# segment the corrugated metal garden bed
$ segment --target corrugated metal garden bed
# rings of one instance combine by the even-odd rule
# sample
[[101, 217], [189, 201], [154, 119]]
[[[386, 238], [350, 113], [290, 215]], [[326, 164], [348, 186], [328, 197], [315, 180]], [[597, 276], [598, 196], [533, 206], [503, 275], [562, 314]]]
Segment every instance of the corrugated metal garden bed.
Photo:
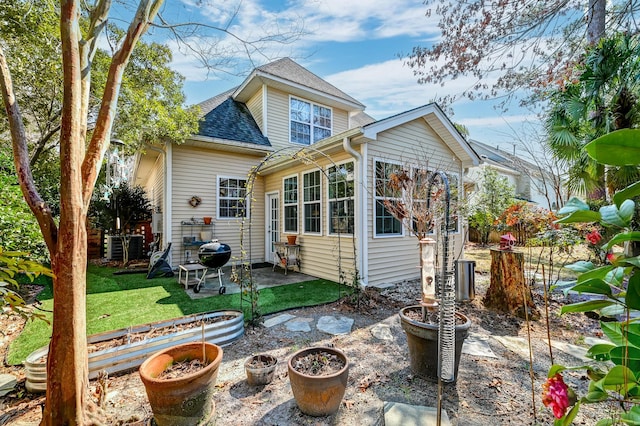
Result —
[[[138, 367], [151, 354], [171, 346], [201, 340], [222, 346], [226, 346], [241, 337], [244, 332], [244, 316], [242, 312], [233, 310], [224, 310], [186, 316], [171, 320], [155, 322], [128, 328], [116, 330], [89, 336], [87, 340], [90, 350], [89, 357], [89, 379], [96, 378], [102, 370], [110, 374], [126, 371]], [[48, 347], [37, 349], [25, 359], [26, 381], [27, 390], [31, 392], [44, 392], [46, 388], [46, 358]], [[104, 348], [91, 351], [92, 346]]]

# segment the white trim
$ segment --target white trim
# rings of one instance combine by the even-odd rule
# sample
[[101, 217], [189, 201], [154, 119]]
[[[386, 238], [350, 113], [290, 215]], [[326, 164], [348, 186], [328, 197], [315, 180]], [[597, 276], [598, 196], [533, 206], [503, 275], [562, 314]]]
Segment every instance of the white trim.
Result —
[[356, 177], [356, 163], [354, 159], [349, 159], [334, 163], [328, 164], [325, 168], [325, 172], [328, 178], [329, 175], [328, 170], [332, 167], [339, 168], [342, 164], [353, 163], [353, 169], [354, 194], [352, 197], [343, 197], [343, 200], [348, 200], [349, 198], [353, 201], [354, 207], [353, 205], [354, 210], [353, 214], [354, 222], [354, 233], [331, 233], [331, 220], [330, 215], [331, 211], [330, 204], [331, 200], [329, 197], [330, 182], [327, 177], [326, 200], [326, 208], [325, 217], [327, 225], [327, 230], [326, 234], [329, 236], [336, 236], [353, 237], [356, 230], [356, 221], [355, 219], [356, 215], [355, 208], [356, 202], [355, 187], [357, 182]]
[[368, 184], [368, 144], [362, 144], [362, 150], [360, 164], [361, 187], [360, 196], [360, 204], [362, 207], [362, 212], [360, 220], [361, 224], [361, 247], [362, 269], [360, 272], [362, 279], [363, 285], [368, 286], [369, 258], [369, 253], [368, 249], [369, 245], [368, 220], [368, 203], [365, 201], [369, 193]]
[[[173, 143], [167, 143], [165, 159], [166, 170], [165, 177], [165, 189], [164, 189], [166, 197], [163, 201], [164, 206], [163, 211], [163, 220], [165, 229], [164, 240], [165, 245], [170, 241], [172, 241], [172, 228], [173, 228], [171, 220], [173, 216], [172, 212], [173, 192], [172, 190], [173, 180], [172, 172], [173, 168]], [[174, 260], [179, 256], [173, 256]]]
[[[282, 233], [287, 234], [299, 234], [300, 230], [300, 206], [301, 192], [300, 177], [297, 173], [282, 177], [282, 227]], [[296, 231], [288, 231], [285, 229], [286, 219], [285, 214], [285, 210], [288, 205], [293, 205], [293, 203], [287, 204], [286, 201], [286, 191], [284, 185], [284, 180], [289, 179], [296, 177], [297, 191], [297, 201], [296, 199], [297, 212]]]
[[262, 117], [263, 127], [262, 132], [263, 136], [268, 137], [268, 98], [267, 100], [268, 92], [268, 88], [266, 84], [262, 84]]
[[[301, 172], [301, 203], [302, 209], [301, 213], [302, 219], [301, 234], [306, 235], [310, 235], [319, 236], [323, 235], [322, 219], [323, 213], [322, 215], [323, 195], [323, 186], [322, 184], [324, 175], [321, 169], [315, 168], [307, 172]], [[304, 198], [304, 176], [307, 174], [315, 173], [319, 173], [320, 199], [316, 201], [305, 203]], [[321, 210], [320, 213], [320, 232], [307, 232], [305, 229], [305, 204], [314, 204], [317, 202], [319, 205]]]
[[[245, 181], [245, 186], [248, 181], [247, 176], [235, 176], [217, 175], [216, 178], [216, 218], [219, 220], [235, 220], [243, 218], [248, 219], [250, 218], [250, 200], [248, 194], [245, 197], [245, 205], [244, 203], [245, 217], [220, 217], [220, 179], [233, 179], [241, 181]], [[227, 197], [224, 199], [233, 199], [236, 197]]]
[[[314, 106], [325, 108], [330, 110], [331, 114], [331, 122], [330, 135], [319, 140], [324, 140], [333, 136], [334, 134], [334, 112], [332, 107], [315, 102], [301, 97], [289, 94], [288, 111], [287, 123], [288, 127], [288, 143], [297, 146], [310, 146], [315, 144], [319, 141], [314, 141], [314, 134], [313, 130], [315, 126], [322, 129], [327, 129], [326, 127], [316, 126], [313, 123], [314, 114], [313, 112]], [[310, 142], [308, 145], [292, 141], [291, 128], [291, 122], [294, 121], [303, 124], [308, 124], [306, 123], [292, 120], [291, 115], [291, 105], [292, 99], [293, 99], [310, 104], [310, 122], [308, 123], [310, 132]]]
[[382, 159], [378, 157], [373, 157], [372, 182], [373, 180], [372, 199], [373, 202], [372, 207], [372, 237], [375, 239], [396, 238], [405, 236], [405, 224], [400, 221], [400, 234], [384, 234], [378, 235], [376, 231], [376, 206], [378, 198], [376, 194], [377, 183], [376, 180], [376, 164], [377, 162], [396, 165], [403, 166], [402, 162], [396, 160]]
[[[265, 224], [264, 231], [265, 229], [264, 244], [264, 262], [273, 262], [271, 247], [271, 236], [270, 225], [269, 220], [271, 216], [271, 206], [269, 202], [269, 196], [277, 196], [278, 206], [279, 209], [280, 197], [279, 191], [275, 190], [277, 191], [266, 192], [264, 200], [265, 210]], [[278, 233], [282, 232], [279, 228]]]

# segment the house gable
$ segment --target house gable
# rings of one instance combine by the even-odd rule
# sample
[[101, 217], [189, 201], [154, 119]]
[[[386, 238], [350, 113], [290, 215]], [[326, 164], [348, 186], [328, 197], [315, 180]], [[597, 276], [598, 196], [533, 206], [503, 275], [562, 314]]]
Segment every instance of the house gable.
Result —
[[364, 137], [372, 140], [376, 140], [379, 134], [386, 131], [417, 119], [423, 119], [432, 129], [462, 163], [463, 167], [477, 166], [480, 162], [480, 158], [477, 154], [455, 127], [437, 104], [431, 103], [366, 125], [362, 127]]

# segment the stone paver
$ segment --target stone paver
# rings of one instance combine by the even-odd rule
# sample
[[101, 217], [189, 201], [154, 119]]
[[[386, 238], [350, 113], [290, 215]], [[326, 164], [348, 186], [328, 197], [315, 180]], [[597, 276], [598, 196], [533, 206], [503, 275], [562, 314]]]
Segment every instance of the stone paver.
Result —
[[[418, 406], [395, 402], [384, 402], [384, 426], [426, 426], [437, 425], [437, 409], [434, 407]], [[441, 410], [441, 425], [448, 426], [451, 424], [445, 410]]]
[[551, 347], [573, 356], [585, 362], [592, 361], [590, 358], [586, 357], [587, 348], [563, 342], [551, 340]]
[[476, 333], [469, 333], [463, 344], [462, 353], [474, 356], [481, 356], [485, 357], [498, 358], [495, 354], [491, 349], [488, 343], [489, 336]]
[[509, 336], [494, 336], [490, 336], [499, 342], [508, 349], [524, 358], [529, 359], [529, 349], [528, 342], [525, 338]]
[[310, 332], [311, 328], [310, 323], [314, 320], [311, 318], [295, 318], [288, 321], [284, 324], [285, 328], [289, 331], [298, 332]]
[[350, 318], [342, 316], [337, 318], [333, 316], [323, 316], [319, 318], [316, 326], [319, 330], [329, 334], [336, 335], [342, 335], [350, 333], [354, 320]]
[[264, 326], [268, 328], [281, 324], [295, 318], [295, 316], [290, 314], [281, 314], [274, 317], [269, 318], [264, 321]]

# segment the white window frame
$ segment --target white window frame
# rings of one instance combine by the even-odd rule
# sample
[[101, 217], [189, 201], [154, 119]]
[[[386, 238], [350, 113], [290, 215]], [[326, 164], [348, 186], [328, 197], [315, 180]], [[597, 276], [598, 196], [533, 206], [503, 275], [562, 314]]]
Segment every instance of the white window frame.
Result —
[[396, 238], [405, 236], [405, 227], [403, 221], [400, 221], [400, 232], [391, 234], [378, 234], [377, 225], [377, 206], [378, 202], [382, 202], [386, 199], [395, 199], [389, 197], [377, 195], [378, 180], [376, 175], [377, 173], [377, 163], [381, 163], [395, 165], [402, 167], [402, 162], [387, 159], [373, 158], [373, 204], [372, 215], [373, 213], [373, 238]]
[[[322, 180], [323, 174], [321, 170], [315, 169], [301, 174], [302, 178], [301, 180], [302, 206], [302, 233], [312, 235], [322, 235], [322, 207], [323, 199], [322, 195], [323, 193]], [[319, 200], [307, 201], [305, 199], [305, 176], [314, 173], [318, 173], [319, 179], [318, 185], [319, 187]], [[319, 231], [306, 231], [306, 206], [312, 204], [318, 204], [320, 211], [318, 216], [319, 220]]]
[[[246, 192], [246, 184], [248, 183], [248, 179], [246, 176], [242, 177], [236, 176], [224, 176], [218, 175], [216, 181], [217, 185], [216, 186], [216, 214], [217, 219], [222, 220], [231, 220], [236, 219], [249, 218], [250, 209], [249, 202], [249, 198]], [[241, 197], [234, 197], [224, 196], [224, 197], [220, 195], [220, 182], [225, 179], [243, 181], [245, 182], [245, 187], [244, 208], [245, 216], [237, 216], [231, 217], [225, 216], [221, 216], [221, 200], [241, 200]]]
[[[449, 171], [445, 171], [445, 175], [446, 174], [449, 181], [450, 189], [450, 193], [453, 193], [451, 183], [451, 175], [455, 175], [457, 179], [457, 199], [454, 204], [453, 198], [450, 199], [450, 208], [455, 206], [456, 203], [459, 207], [461, 205], [462, 201], [461, 197], [462, 193], [462, 186], [461, 188], [462, 183], [461, 174], [458, 172]], [[452, 230], [451, 233], [456, 235], [462, 232], [461, 216], [459, 212], [457, 215], [456, 230]]]
[[[327, 197], [326, 207], [327, 230], [327, 235], [353, 236], [353, 233], [341, 232], [332, 232], [332, 219], [331, 212], [332, 214], [331, 203], [334, 202], [345, 202], [351, 200], [353, 205], [351, 216], [353, 219], [353, 229], [355, 232], [355, 192], [356, 188], [355, 181], [355, 162], [352, 160], [346, 160], [344, 161], [327, 166], [326, 170], [327, 180], [327, 187], [326, 191]], [[351, 197], [330, 198], [330, 193], [331, 185], [335, 184], [330, 181], [330, 169], [334, 167], [337, 169], [346, 164], [352, 164], [353, 170], [351, 178], [346, 180], [353, 182], [353, 193]]]
[[[282, 180], [282, 201], [283, 205], [282, 214], [282, 232], [286, 234], [298, 234], [300, 227], [300, 178], [297, 173], [293, 175], [284, 176]], [[296, 203], [287, 203], [287, 192], [285, 184], [285, 180], [296, 178]], [[296, 206], [296, 227], [295, 231], [286, 229], [287, 220], [286, 213], [287, 208], [292, 206]]]
[[[318, 141], [332, 136], [334, 134], [333, 129], [334, 117], [333, 110], [331, 107], [313, 102], [305, 99], [290, 95], [288, 109], [289, 113], [288, 117], [289, 139], [289, 143], [306, 146], [307, 145], [312, 145]], [[291, 123], [294, 122], [309, 126], [309, 144], [292, 141]], [[309, 122], [294, 120], [291, 113], [291, 104], [293, 100], [304, 103], [309, 104]], [[331, 122], [329, 127], [319, 125], [314, 122], [314, 107], [324, 108], [329, 110], [330, 114], [329, 118]], [[320, 139], [316, 140], [314, 136], [314, 128], [329, 130], [329, 135]]]

